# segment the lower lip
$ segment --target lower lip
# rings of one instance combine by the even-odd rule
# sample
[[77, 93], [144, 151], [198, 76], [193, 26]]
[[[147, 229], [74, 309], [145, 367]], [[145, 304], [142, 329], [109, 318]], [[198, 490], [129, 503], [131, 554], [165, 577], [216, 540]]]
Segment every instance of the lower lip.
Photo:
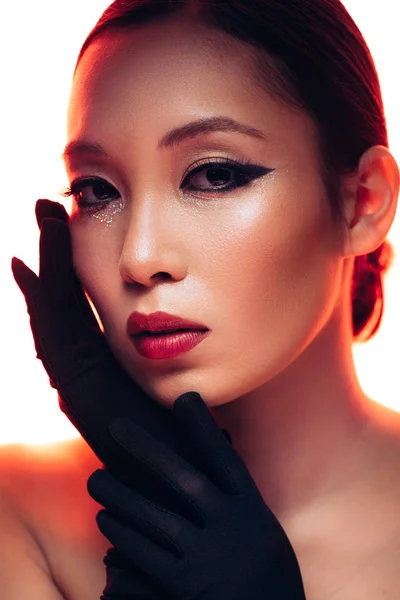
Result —
[[168, 334], [150, 335], [141, 334], [140, 336], [130, 336], [138, 353], [147, 358], [154, 359], [158, 359], [173, 358], [181, 354], [190, 350], [199, 344], [211, 332], [208, 330], [191, 330]]

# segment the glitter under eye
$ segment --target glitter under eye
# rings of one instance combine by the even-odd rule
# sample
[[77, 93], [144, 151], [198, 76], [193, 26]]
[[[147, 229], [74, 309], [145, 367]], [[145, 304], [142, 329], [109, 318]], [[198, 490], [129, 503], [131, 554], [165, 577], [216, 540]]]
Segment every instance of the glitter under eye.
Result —
[[122, 212], [123, 208], [123, 203], [121, 199], [119, 202], [113, 202], [106, 205], [99, 210], [99, 207], [97, 206], [90, 207], [90, 206], [85, 207], [85, 213], [92, 218], [95, 218], [108, 227], [112, 224], [114, 216]]

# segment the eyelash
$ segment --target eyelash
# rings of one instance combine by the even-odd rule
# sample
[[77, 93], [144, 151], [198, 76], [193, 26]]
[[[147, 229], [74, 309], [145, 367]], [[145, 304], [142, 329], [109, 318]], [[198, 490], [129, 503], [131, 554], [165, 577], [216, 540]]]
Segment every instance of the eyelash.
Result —
[[[249, 184], [254, 180], [274, 170], [257, 165], [252, 164], [244, 159], [242, 162], [230, 161], [215, 161], [200, 164], [189, 172], [184, 178], [181, 187], [192, 177], [197, 174], [210, 169], [223, 169], [233, 171], [239, 182], [234, 182], [223, 188], [217, 188], [206, 190], [192, 188], [188, 191], [195, 191], [201, 194], [208, 194], [213, 193], [222, 194], [231, 191]], [[84, 178], [79, 178], [72, 182], [71, 186], [63, 189], [60, 196], [67, 197], [73, 196], [77, 204], [82, 208], [96, 207], [107, 204], [119, 198], [113, 198], [109, 200], [100, 200], [96, 202], [86, 202], [77, 200], [77, 196], [87, 187], [98, 185], [105, 186], [110, 188], [114, 187], [103, 179], [95, 177], [88, 177]]]

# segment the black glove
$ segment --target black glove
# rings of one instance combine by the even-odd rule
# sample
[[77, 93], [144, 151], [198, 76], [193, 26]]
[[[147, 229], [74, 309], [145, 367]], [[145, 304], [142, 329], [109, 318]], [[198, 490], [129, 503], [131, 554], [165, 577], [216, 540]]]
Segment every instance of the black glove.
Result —
[[[26, 299], [38, 358], [40, 358], [50, 378], [51, 385], [59, 391], [59, 406], [116, 480], [155, 503], [162, 496], [164, 508], [190, 519], [190, 512], [184, 498], [160, 480], [143, 477], [128, 465], [119, 445], [110, 434], [109, 425], [116, 417], [126, 418], [151, 433], [154, 437], [201, 472], [206, 472], [203, 452], [199, 453], [194, 446], [186, 441], [175, 421], [171, 410], [163, 407], [147, 396], [123, 370], [112, 354], [95, 318], [73, 269], [68, 226], [68, 215], [60, 204], [40, 200], [36, 207], [37, 222], [41, 225], [39, 278], [19, 260], [14, 257], [12, 265], [14, 276]], [[158, 589], [154, 579], [138, 568], [127, 571], [117, 552], [109, 552], [105, 559], [108, 577], [106, 591], [108, 600], [119, 598], [151, 598], [157, 600], [168, 597]]]
[[115, 549], [111, 547], [106, 554], [103, 561], [106, 567], [106, 585], [99, 600], [175, 600], [157, 586], [155, 582], [138, 568], [121, 556]]
[[97, 469], [88, 480], [89, 495], [107, 508], [96, 515], [99, 528], [124, 558], [147, 574], [176, 600], [305, 600], [305, 595], [299, 566], [293, 549], [280, 523], [265, 504], [261, 495], [242, 460], [222, 434], [203, 400], [199, 394], [191, 392], [178, 397], [173, 406], [173, 415], [180, 430], [194, 450], [205, 457], [206, 471], [201, 472], [151, 435], [127, 419], [117, 419], [109, 429], [123, 451], [124, 463], [142, 472], [151, 480], [169, 488], [186, 506], [186, 512], [170, 511], [164, 504], [162, 495], [155, 502], [118, 481], [108, 470]]
[[117, 417], [128, 417], [196, 466], [202, 467], [202, 458], [196, 454], [181, 436], [174, 422], [171, 409], [164, 407], [146, 395], [121, 367], [111, 351], [73, 269], [68, 221], [68, 215], [62, 205], [48, 200], [39, 200], [36, 205], [36, 217], [41, 228], [40, 243], [40, 263], [39, 278], [18, 258], [11, 259], [14, 277], [26, 300], [37, 356], [42, 362], [49, 376], [52, 387], [57, 389], [60, 408], [80, 433], [100, 460], [123, 481], [125, 477], [132, 483], [132, 471], [125, 468], [118, 455], [119, 448], [109, 432], [109, 424]]
[[[60, 408], [86, 441], [103, 464], [122, 481], [132, 485], [135, 481], [135, 474], [131, 468], [126, 468], [118, 453], [119, 448], [109, 432], [109, 425], [115, 417], [127, 417], [153, 434], [176, 452], [201, 468], [202, 457], [193, 453], [174, 426], [171, 410], [163, 407], [147, 396], [124, 371], [113, 355], [99, 326], [73, 269], [68, 221], [69, 217], [62, 204], [40, 199], [36, 205], [36, 219], [41, 230], [40, 241], [40, 268], [38, 277], [19, 259], [13, 257], [12, 268], [15, 279], [25, 297], [37, 354], [48, 374], [52, 387], [57, 389]], [[118, 565], [118, 554], [114, 552], [104, 558], [107, 568], [107, 599], [127, 597], [161, 599], [166, 597], [155, 594], [153, 583], [138, 572], [125, 573], [123, 561]], [[146, 479], [135, 483], [137, 490], [142, 485], [144, 490], [155, 498], [160, 494], [156, 486], [147, 487]], [[144, 595], [144, 590], [148, 590], [149, 595]]]

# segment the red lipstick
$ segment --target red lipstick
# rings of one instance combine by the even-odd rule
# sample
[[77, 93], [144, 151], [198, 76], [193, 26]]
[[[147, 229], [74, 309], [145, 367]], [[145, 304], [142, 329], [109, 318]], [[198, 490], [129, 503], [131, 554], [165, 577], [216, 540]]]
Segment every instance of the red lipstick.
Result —
[[160, 311], [148, 315], [135, 311], [129, 317], [127, 323], [127, 331], [133, 342], [138, 353], [145, 357], [154, 359], [171, 358], [188, 351], [196, 346], [209, 334], [210, 330], [203, 324], [195, 322], [173, 315]]

